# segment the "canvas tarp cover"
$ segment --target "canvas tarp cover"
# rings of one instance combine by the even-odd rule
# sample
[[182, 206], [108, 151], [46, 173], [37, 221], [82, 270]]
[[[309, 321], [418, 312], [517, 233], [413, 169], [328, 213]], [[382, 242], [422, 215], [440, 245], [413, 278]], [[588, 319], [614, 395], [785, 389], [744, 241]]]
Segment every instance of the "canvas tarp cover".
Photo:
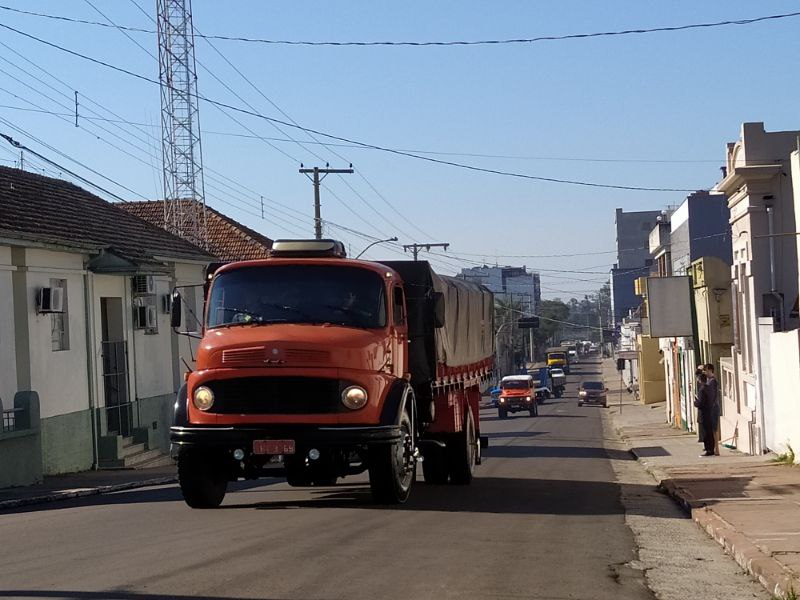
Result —
[[[413, 385], [418, 386], [418, 396], [425, 393], [425, 389], [436, 377], [436, 363], [443, 363], [449, 366], [463, 366], [492, 356], [494, 352], [493, 323], [493, 297], [490, 291], [479, 285], [448, 277], [437, 276], [426, 261], [384, 261], [383, 264], [395, 270], [404, 282], [408, 315], [409, 341], [409, 362]], [[440, 291], [444, 294], [446, 326], [442, 328], [434, 328], [433, 291]]]
[[457, 278], [433, 274], [434, 290], [443, 294], [445, 305], [445, 326], [435, 330], [437, 361], [451, 367], [463, 366], [478, 362], [492, 356], [494, 351], [493, 312], [493, 294], [483, 286]]

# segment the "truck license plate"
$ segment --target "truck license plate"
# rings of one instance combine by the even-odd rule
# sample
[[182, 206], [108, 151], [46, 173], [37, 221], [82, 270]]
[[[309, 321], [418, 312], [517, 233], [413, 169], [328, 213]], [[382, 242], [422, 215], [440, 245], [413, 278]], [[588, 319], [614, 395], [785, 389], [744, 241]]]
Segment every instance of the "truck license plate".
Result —
[[295, 453], [295, 440], [253, 440], [253, 453], [257, 455], [270, 455], [293, 454]]

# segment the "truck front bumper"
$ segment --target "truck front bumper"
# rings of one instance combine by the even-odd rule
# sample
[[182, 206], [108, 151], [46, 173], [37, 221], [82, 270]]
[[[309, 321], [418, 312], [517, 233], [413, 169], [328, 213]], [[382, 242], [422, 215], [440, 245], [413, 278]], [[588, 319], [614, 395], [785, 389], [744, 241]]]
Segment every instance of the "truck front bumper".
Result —
[[293, 440], [298, 452], [311, 448], [334, 447], [341, 448], [393, 443], [401, 440], [401, 429], [396, 425], [356, 426], [317, 426], [272, 425], [256, 427], [213, 426], [172, 426], [170, 432], [170, 442], [177, 451], [199, 449], [233, 450], [239, 448], [249, 452], [255, 440]]

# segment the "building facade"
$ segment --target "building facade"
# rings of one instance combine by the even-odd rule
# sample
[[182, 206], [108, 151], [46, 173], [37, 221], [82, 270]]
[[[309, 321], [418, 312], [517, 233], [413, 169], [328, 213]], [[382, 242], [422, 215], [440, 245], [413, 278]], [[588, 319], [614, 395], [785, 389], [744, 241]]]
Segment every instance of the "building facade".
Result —
[[524, 312], [528, 314], [537, 314], [541, 298], [540, 273], [528, 271], [526, 267], [498, 266], [481, 266], [462, 269], [459, 277], [483, 285], [493, 292], [496, 298], [506, 302], [519, 302]]
[[634, 281], [648, 272], [652, 263], [649, 248], [649, 236], [663, 212], [659, 211], [644, 211], [626, 212], [617, 207], [615, 215], [616, 249], [616, 261], [610, 273], [611, 285], [612, 323], [618, 329], [624, 318], [639, 305], [639, 300], [634, 292]]
[[794, 234], [797, 230], [791, 161], [791, 155], [797, 148], [798, 131], [766, 132], [763, 123], [743, 123], [738, 141], [728, 144], [725, 176], [716, 188], [727, 195], [732, 233], [733, 264], [731, 269], [733, 316], [733, 347], [730, 371], [723, 380], [723, 413], [738, 410], [741, 418], [723, 420], [722, 438], [737, 439], [737, 447], [745, 452], [758, 453], [785, 444], [776, 432], [783, 399], [774, 385], [784, 381], [784, 376], [776, 380], [771, 373], [772, 360], [780, 357], [771, 353], [775, 333], [797, 330], [798, 265], [797, 244]]

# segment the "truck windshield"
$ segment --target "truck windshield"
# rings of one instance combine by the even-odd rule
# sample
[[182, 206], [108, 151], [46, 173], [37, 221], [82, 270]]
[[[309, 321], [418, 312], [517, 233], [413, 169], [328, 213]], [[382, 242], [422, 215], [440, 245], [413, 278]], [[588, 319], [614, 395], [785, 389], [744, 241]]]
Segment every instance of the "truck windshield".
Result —
[[604, 388], [603, 384], [600, 382], [584, 382], [583, 384], [583, 388], [587, 390], [603, 390]]
[[550, 353], [549, 355], [548, 353], [548, 358], [552, 360], [564, 360], [565, 358], [565, 354], [563, 353]]
[[214, 280], [210, 294], [207, 315], [208, 328], [243, 324], [298, 323], [328, 323], [365, 329], [382, 328], [386, 326], [386, 301], [384, 285], [378, 274], [358, 267], [291, 264], [240, 268], [220, 273]]

